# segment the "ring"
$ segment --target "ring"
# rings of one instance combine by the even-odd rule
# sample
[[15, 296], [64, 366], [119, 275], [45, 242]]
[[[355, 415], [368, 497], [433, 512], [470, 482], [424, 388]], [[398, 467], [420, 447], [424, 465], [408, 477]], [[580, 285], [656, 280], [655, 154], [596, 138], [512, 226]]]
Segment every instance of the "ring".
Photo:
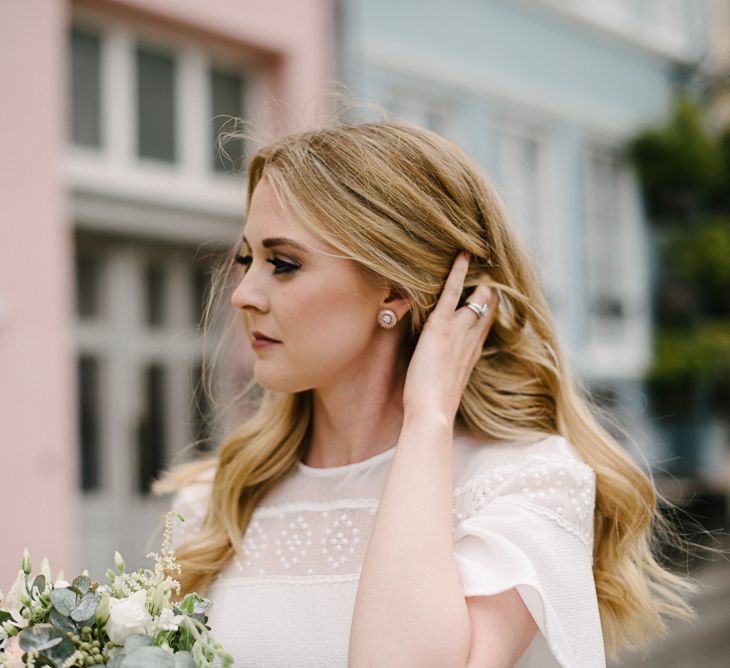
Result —
[[474, 302], [469, 302], [465, 305], [470, 309], [479, 317], [486, 317], [489, 310], [489, 305], [487, 304], [480, 305]]

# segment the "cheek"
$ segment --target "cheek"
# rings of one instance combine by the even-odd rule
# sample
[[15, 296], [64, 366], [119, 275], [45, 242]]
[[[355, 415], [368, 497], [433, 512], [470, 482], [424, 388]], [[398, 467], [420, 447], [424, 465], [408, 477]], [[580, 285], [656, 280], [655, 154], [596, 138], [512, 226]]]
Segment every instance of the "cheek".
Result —
[[371, 307], [361, 302], [354, 301], [352, 291], [338, 291], [323, 290], [317, 299], [296, 302], [282, 313], [286, 312], [285, 322], [280, 323], [283, 332], [287, 333], [290, 344], [290, 351], [298, 360], [307, 365], [326, 358], [328, 362], [343, 361], [362, 352], [367, 346], [377, 314], [371, 314]]

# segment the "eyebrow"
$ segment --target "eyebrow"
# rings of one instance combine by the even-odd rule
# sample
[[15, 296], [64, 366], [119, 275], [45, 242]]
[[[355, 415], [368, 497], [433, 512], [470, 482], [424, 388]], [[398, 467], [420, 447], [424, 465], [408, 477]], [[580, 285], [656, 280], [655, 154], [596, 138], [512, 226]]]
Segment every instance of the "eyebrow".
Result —
[[[287, 246], [306, 252], [305, 247], [290, 239], [282, 237], [266, 238], [262, 240], [262, 246], [265, 248], [269, 248], [281, 246]], [[244, 235], [242, 239], [245, 244], [250, 247], [249, 243]]]

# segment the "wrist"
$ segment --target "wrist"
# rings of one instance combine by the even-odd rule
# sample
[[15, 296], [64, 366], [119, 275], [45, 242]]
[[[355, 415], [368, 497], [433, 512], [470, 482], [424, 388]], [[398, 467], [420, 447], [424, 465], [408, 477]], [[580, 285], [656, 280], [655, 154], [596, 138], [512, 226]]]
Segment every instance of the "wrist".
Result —
[[421, 430], [427, 433], [442, 430], [452, 432], [454, 420], [449, 418], [446, 413], [442, 411], [419, 408], [404, 411], [403, 426], [403, 430]]

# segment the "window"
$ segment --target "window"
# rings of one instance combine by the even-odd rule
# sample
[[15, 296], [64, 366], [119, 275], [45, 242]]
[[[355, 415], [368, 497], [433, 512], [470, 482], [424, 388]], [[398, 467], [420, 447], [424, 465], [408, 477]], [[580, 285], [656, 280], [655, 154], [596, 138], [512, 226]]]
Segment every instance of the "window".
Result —
[[147, 265], [145, 273], [145, 288], [146, 320], [147, 324], [152, 327], [157, 327], [166, 323], [166, 310], [167, 306], [166, 291], [167, 275], [164, 267], [156, 263], [152, 263]]
[[91, 355], [82, 355], [78, 361], [78, 400], [79, 418], [80, 480], [82, 490], [86, 492], [98, 489], [101, 483], [100, 476], [100, 419], [99, 400], [100, 396], [99, 377], [99, 361]]
[[100, 291], [101, 265], [99, 257], [93, 250], [84, 250], [78, 249], [76, 255], [76, 311], [78, 316], [82, 318], [96, 318], [100, 316], [101, 306]]
[[175, 62], [172, 57], [143, 47], [137, 47], [137, 98], [138, 130], [138, 156], [170, 162], [174, 162], [176, 158], [175, 135]]
[[540, 248], [540, 214], [541, 210], [540, 145], [537, 138], [528, 134], [506, 130], [499, 133], [497, 153], [497, 179], [508, 210], [509, 221], [517, 230], [523, 240], [536, 256]]
[[166, 379], [165, 369], [158, 362], [147, 365], [143, 375], [144, 391], [144, 411], [140, 421], [138, 435], [138, 491], [144, 494], [149, 493], [152, 482], [165, 466], [165, 458], [167, 434], [166, 423], [165, 391]]
[[213, 116], [211, 145], [213, 149], [212, 157], [214, 170], [218, 172], [242, 171], [245, 152], [245, 142], [241, 140], [229, 140], [223, 145], [223, 149], [230, 157], [218, 153], [218, 135], [225, 124], [226, 130], [233, 130], [233, 123], [230, 118], [242, 119], [243, 113], [244, 80], [239, 74], [212, 68], [210, 72], [210, 88]]
[[444, 137], [454, 139], [454, 112], [448, 104], [433, 97], [396, 92], [391, 95], [389, 107], [391, 111], [399, 120], [412, 123], [426, 128]]
[[71, 30], [71, 59], [72, 141], [74, 145], [101, 148], [101, 101], [100, 64], [101, 42], [98, 34], [75, 27]]
[[594, 148], [589, 152], [587, 182], [587, 239], [588, 243], [587, 266], [589, 307], [592, 314], [593, 338], [611, 340], [623, 335], [625, 308], [623, 282], [622, 252], [624, 231], [624, 222], [622, 218], [622, 194], [620, 174], [621, 167], [618, 156], [610, 148]]

